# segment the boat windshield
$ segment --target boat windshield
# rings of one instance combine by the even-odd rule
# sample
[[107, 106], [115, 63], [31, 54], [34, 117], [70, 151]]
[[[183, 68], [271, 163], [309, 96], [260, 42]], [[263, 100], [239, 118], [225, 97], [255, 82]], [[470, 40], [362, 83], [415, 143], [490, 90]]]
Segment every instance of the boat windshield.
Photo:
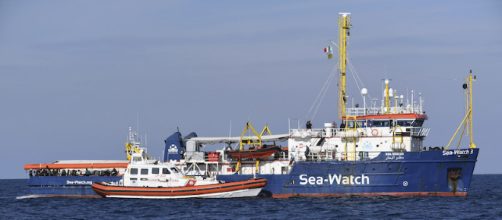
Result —
[[142, 158], [140, 157], [133, 157], [133, 161], [137, 162], [142, 161]]

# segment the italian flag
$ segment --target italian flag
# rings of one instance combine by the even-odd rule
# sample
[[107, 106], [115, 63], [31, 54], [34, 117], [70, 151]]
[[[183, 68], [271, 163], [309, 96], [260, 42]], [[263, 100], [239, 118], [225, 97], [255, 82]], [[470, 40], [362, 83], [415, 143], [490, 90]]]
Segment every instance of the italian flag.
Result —
[[331, 46], [327, 46], [329, 47], [326, 47], [322, 50], [324, 50], [324, 54], [325, 52], [328, 56], [328, 59], [331, 59], [333, 56], [333, 48]]

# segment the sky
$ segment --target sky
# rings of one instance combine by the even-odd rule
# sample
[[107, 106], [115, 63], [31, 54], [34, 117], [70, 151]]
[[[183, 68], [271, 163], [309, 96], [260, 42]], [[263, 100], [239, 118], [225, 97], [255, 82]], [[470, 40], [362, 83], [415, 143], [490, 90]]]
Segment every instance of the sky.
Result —
[[[248, 120], [259, 129], [267, 123], [273, 133], [287, 133], [289, 119], [306, 119], [307, 112], [336, 64], [336, 60], [328, 60], [322, 50], [332, 40], [336, 41], [338, 12], [351, 12], [352, 27], [349, 42], [349, 56], [358, 74], [373, 97], [380, 97], [382, 79], [391, 78], [391, 86], [402, 93], [412, 90], [422, 93], [429, 120], [424, 124], [432, 129], [425, 143], [428, 147], [445, 145], [463, 117], [465, 97], [461, 85], [470, 68], [477, 76], [474, 89], [474, 141], [481, 150], [474, 173], [502, 173], [500, 156], [502, 152], [498, 138], [502, 103], [497, 98], [502, 92], [502, 3], [497, 1], [199, 1], [0, 1], [0, 136], [2, 153], [0, 179], [27, 178], [22, 165], [69, 159], [125, 159], [124, 142], [130, 125], [146, 136], [149, 153], [156, 157], [161, 157], [164, 139], [178, 129], [185, 134], [194, 130], [201, 136], [217, 136], [238, 135]], [[335, 80], [331, 85], [318, 113], [312, 120], [315, 127], [337, 119], [337, 92]], [[359, 90], [349, 75], [348, 82], [349, 99], [361, 104]]]

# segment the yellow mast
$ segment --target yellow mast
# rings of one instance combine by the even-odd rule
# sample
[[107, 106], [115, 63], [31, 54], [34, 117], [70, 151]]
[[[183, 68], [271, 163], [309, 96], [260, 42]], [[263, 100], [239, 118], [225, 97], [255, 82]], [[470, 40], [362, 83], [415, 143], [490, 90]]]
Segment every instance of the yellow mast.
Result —
[[385, 98], [384, 96], [385, 100], [384, 102], [385, 106], [385, 113], [390, 113], [390, 96], [389, 92], [390, 94], [389, 87], [389, 81], [387, 78], [385, 81]]
[[394, 111], [392, 112], [397, 113], [398, 113], [398, 107], [397, 109], [398, 105], [398, 100], [399, 98], [397, 94], [397, 90], [395, 89], [393, 90], [394, 104]]
[[[473, 98], [472, 94], [473, 90], [473, 80], [477, 78], [476, 77], [472, 75], [472, 70], [471, 70], [467, 78], [465, 83], [463, 84], [463, 88], [467, 90], [467, 110], [465, 115], [463, 119], [455, 131], [453, 135], [450, 139], [448, 143], [445, 148], [449, 149], [450, 145], [457, 135], [462, 126], [462, 125], [466, 124], [469, 129], [469, 148], [476, 148], [476, 146], [473, 139], [473, 124], [472, 113], [473, 103], [472, 98]], [[463, 135], [463, 134], [463, 132], [459, 138], [460, 141]]]
[[[469, 147], [472, 148], [476, 148], [476, 145], [474, 144], [473, 137], [473, 121], [472, 117], [473, 113], [472, 106], [473, 106], [472, 97], [473, 87], [472, 89], [473, 79], [472, 71], [471, 69], [468, 77], [469, 97], [469, 119], [469, 128], [470, 142]], [[475, 80], [475, 77], [474, 78]]]
[[340, 71], [339, 88], [339, 99], [338, 108], [339, 118], [342, 119], [346, 114], [346, 64], [347, 60], [346, 57], [347, 39], [349, 35], [350, 23], [350, 13], [339, 13], [339, 67]]

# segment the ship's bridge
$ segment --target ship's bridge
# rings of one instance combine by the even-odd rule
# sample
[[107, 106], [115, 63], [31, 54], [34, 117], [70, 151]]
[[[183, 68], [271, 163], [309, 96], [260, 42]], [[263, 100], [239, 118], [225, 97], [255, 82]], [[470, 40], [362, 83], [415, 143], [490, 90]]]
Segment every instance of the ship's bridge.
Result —
[[338, 126], [336, 123], [325, 123], [323, 128], [312, 128], [312, 124], [308, 121], [306, 128], [290, 129], [290, 138], [287, 143], [290, 148], [290, 157], [300, 160], [313, 160], [317, 159], [326, 160], [332, 159], [339, 160], [359, 160], [373, 158], [379, 155], [380, 152], [390, 152], [421, 151], [423, 146], [423, 140], [428, 134], [431, 129], [423, 127], [423, 123], [427, 119], [427, 115], [419, 108], [407, 108], [401, 107], [382, 112], [382, 108], [350, 108], [346, 111], [353, 114], [344, 116]]
[[389, 107], [388, 112], [385, 107], [386, 106], [376, 107], [360, 107], [346, 108], [346, 115], [353, 116], [375, 115], [392, 114], [414, 114], [419, 115], [424, 114], [424, 112], [421, 105], [417, 106], [414, 106], [409, 105], [405, 106], [399, 106]]
[[347, 115], [342, 117], [342, 123], [341, 128], [349, 128], [380, 127], [402, 127], [421, 128], [425, 120], [427, 120], [427, 115], [422, 110], [421, 106], [415, 108], [409, 106], [405, 107], [401, 106], [397, 106], [389, 109], [387, 113], [384, 108], [347, 108]]

